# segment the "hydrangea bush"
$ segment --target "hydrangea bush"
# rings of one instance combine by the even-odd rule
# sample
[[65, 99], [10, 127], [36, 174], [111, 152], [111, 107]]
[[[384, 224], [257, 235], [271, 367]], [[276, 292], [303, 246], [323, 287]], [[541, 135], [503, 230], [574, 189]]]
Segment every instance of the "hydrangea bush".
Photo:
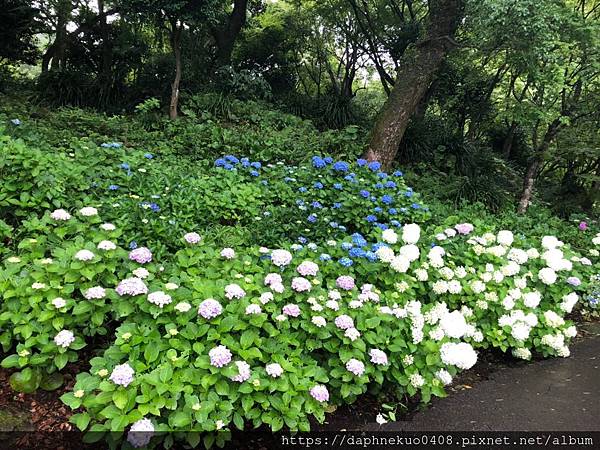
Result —
[[[528, 360], [533, 352], [546, 356], [569, 356], [568, 342], [577, 332], [566, 316], [597, 288], [599, 235], [593, 240], [587, 254], [579, 254], [554, 236], [528, 237], [464, 223], [431, 224], [429, 211], [403, 182], [402, 173], [384, 174], [377, 163], [348, 163], [317, 156], [304, 166], [266, 165], [230, 155], [217, 160], [210, 172], [214, 191], [240, 193], [220, 219], [246, 222], [263, 244], [222, 247], [203, 239], [200, 198], [209, 205], [213, 200], [196, 176], [171, 186], [172, 180], [159, 174], [161, 166], [150, 153], [141, 156], [150, 176], [137, 177], [130, 162], [120, 162], [118, 185], [112, 176], [105, 178], [105, 196], [75, 209], [61, 205], [22, 223], [26, 236], [3, 262], [0, 272], [0, 342], [6, 355], [1, 365], [14, 370], [10, 383], [15, 389], [31, 392], [38, 387], [57, 388], [62, 382], [60, 372], [66, 364], [85, 357], [84, 346], [100, 351], [90, 360], [90, 371], [79, 374], [73, 391], [61, 397], [76, 413], [71, 420], [82, 430], [90, 430], [87, 440], [104, 438], [110, 446], [141, 447], [181, 439], [191, 444], [222, 444], [232, 430], [266, 425], [272, 429], [308, 430], [310, 415], [322, 422], [330, 406], [353, 402], [366, 392], [384, 390], [428, 400], [441, 395], [457, 373], [476, 364], [478, 349], [494, 347]], [[102, 151], [120, 151], [120, 145], [107, 144]], [[132, 192], [162, 192], [145, 197]], [[222, 200], [216, 200], [214, 209], [223, 208]]]

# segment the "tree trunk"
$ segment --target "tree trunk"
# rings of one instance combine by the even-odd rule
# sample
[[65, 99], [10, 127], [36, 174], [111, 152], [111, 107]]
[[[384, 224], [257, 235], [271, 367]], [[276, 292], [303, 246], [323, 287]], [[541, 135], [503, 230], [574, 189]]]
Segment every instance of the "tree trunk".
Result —
[[426, 36], [418, 41], [413, 48], [407, 50], [400, 61], [396, 82], [382, 110], [373, 130], [370, 144], [365, 154], [366, 159], [380, 161], [384, 168], [389, 168], [395, 159], [398, 149], [411, 117], [415, 111], [421, 99], [427, 91], [433, 79], [445, 56], [454, 45], [453, 37], [463, 13], [464, 1], [460, 0], [430, 0], [429, 28]]
[[246, 24], [248, 0], [235, 0], [233, 10], [226, 23], [221, 29], [214, 31], [213, 36], [214, 35], [217, 47], [216, 59], [217, 67], [226, 66], [231, 64], [231, 58], [235, 42], [242, 28]]
[[181, 39], [182, 25], [178, 24], [176, 20], [172, 21], [171, 36], [171, 45], [175, 60], [175, 77], [172, 84], [170, 105], [169, 112], [169, 117], [175, 120], [178, 116], [178, 103], [180, 90], [179, 89], [182, 73], [181, 50]]
[[538, 171], [541, 166], [542, 162], [542, 158], [540, 156], [536, 156], [529, 162], [523, 183], [523, 188], [520, 200], [518, 205], [517, 212], [520, 214], [524, 214], [528, 207], [532, 197], [535, 179], [537, 176]]
[[507, 160], [510, 158], [516, 130], [517, 126], [516, 122], [512, 122], [508, 133], [504, 140], [503, 144], [502, 153], [503, 157]]
[[64, 70], [66, 66], [67, 28], [69, 22], [72, 9], [72, 5], [70, 0], [61, 0], [58, 5], [57, 12], [57, 17], [56, 36], [53, 44], [54, 50], [51, 60], [51, 70]]

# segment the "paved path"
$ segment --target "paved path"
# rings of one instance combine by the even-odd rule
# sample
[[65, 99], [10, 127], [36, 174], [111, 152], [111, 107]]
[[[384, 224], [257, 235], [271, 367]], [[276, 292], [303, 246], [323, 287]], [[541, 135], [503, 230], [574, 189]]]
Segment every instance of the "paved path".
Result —
[[411, 421], [389, 423], [380, 427], [376, 424], [370, 424], [366, 429], [392, 431], [527, 431], [600, 431], [600, 326], [587, 327], [587, 337], [571, 345], [571, 358], [555, 358], [532, 363], [521, 367], [506, 367], [492, 374], [488, 380], [477, 382], [472, 388], [453, 393], [447, 398], [436, 400], [429, 409], [414, 415]]

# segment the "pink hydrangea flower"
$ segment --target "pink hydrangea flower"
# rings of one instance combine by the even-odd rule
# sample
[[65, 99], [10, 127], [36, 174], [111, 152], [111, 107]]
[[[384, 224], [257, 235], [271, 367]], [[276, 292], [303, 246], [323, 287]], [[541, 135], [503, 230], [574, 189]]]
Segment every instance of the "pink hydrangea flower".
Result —
[[207, 319], [211, 319], [221, 314], [223, 309], [221, 305], [217, 300], [211, 299], [206, 299], [199, 304], [198, 310], [198, 314]]
[[458, 224], [454, 227], [458, 233], [462, 235], [466, 235], [472, 232], [474, 228], [473, 224], [467, 223], [460, 223], [462, 224]]
[[292, 289], [293, 289], [298, 292], [303, 292], [310, 291], [312, 286], [311, 285], [310, 281], [305, 278], [301, 277], [294, 277], [292, 280], [291, 285]]
[[317, 264], [311, 261], [303, 261], [296, 269], [299, 274], [303, 276], [316, 276], [319, 270], [319, 268]]
[[581, 221], [578, 226], [578, 227], [581, 231], [585, 231], [588, 227], [588, 226], [587, 222], [583, 221]]
[[140, 247], [133, 250], [129, 253], [129, 259], [137, 262], [143, 264], [150, 262], [152, 259], [152, 253], [148, 248], [144, 247]]
[[352, 290], [355, 286], [355, 282], [353, 278], [349, 276], [344, 275], [339, 277], [338, 277], [336, 281], [336, 285], [341, 289], [348, 290]]
[[360, 332], [355, 328], [348, 328], [345, 332], [345, 336], [347, 337], [352, 341], [354, 341], [360, 337]]
[[133, 447], [138, 448], [146, 447], [150, 442], [155, 430], [154, 426], [150, 420], [146, 418], [143, 418], [133, 423], [127, 436], [127, 440]]
[[262, 313], [262, 310], [260, 306], [256, 304], [251, 304], [247, 306], [245, 310], [245, 314], [248, 315], [258, 314]]
[[215, 367], [219, 368], [224, 366], [230, 363], [232, 358], [232, 354], [228, 348], [222, 345], [218, 345], [220, 346], [215, 347], [209, 351], [210, 363]]
[[310, 395], [315, 399], [320, 402], [325, 402], [329, 400], [329, 393], [325, 385], [316, 385], [310, 389]]
[[288, 304], [283, 307], [283, 314], [293, 317], [298, 317], [301, 313], [301, 311], [298, 305], [294, 304]]
[[371, 349], [369, 353], [369, 354], [371, 358], [371, 362], [378, 365], [387, 365], [388, 363], [387, 355], [382, 351], [377, 349]]
[[283, 282], [282, 278], [279, 274], [275, 273], [270, 273], [265, 276], [264, 283], [266, 286], [270, 286], [273, 284], [282, 284]]
[[140, 278], [132, 277], [121, 281], [117, 286], [116, 291], [120, 296], [129, 295], [134, 296], [148, 293], [148, 289], [144, 282]]
[[134, 377], [134, 370], [130, 367], [128, 363], [115, 366], [109, 378], [113, 383], [126, 387], [133, 381]]
[[350, 316], [346, 315], [341, 315], [337, 317], [336, 316], [335, 322], [334, 320], [336, 326], [340, 329], [345, 330], [352, 328], [354, 328], [354, 324], [353, 320]]
[[346, 364], [346, 369], [350, 372], [357, 376], [361, 376], [364, 374], [365, 368], [364, 364], [360, 361], [356, 359], [352, 358]]
[[239, 285], [235, 284], [230, 284], [225, 287], [225, 296], [229, 299], [239, 299], [243, 298], [246, 294], [246, 293]]
[[251, 372], [249, 364], [243, 361], [236, 361], [235, 364], [236, 365], [238, 370], [238, 374], [230, 378], [233, 382], [234, 381], [241, 383], [249, 379], [251, 375]]
[[279, 267], [283, 267], [288, 266], [292, 259], [292, 255], [289, 251], [280, 249], [278, 250], [273, 250], [271, 253], [271, 259], [274, 264]]
[[275, 292], [278, 293], [283, 293], [285, 289], [284, 285], [280, 283], [274, 283], [270, 285], [270, 289]]
[[184, 235], [184, 239], [187, 243], [192, 244], [196, 244], [200, 242], [201, 238], [201, 237], [198, 233], [194, 232], [189, 232], [191, 233], [187, 233]]

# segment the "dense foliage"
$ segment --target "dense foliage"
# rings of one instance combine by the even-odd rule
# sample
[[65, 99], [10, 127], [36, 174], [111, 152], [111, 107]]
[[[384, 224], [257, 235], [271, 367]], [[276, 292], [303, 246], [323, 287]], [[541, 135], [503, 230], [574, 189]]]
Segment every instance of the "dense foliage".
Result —
[[[1, 195], [4, 241], [0, 270], [2, 366], [13, 371], [9, 381], [14, 389], [25, 392], [61, 387], [65, 365], [90, 358], [90, 371], [79, 374], [73, 390], [61, 397], [75, 412], [70, 420], [82, 430], [92, 430], [86, 440], [104, 439], [111, 447], [173, 444], [175, 439], [208, 446], [225, 442], [234, 428], [243, 429], [264, 425], [273, 429], [308, 430], [310, 415], [322, 422], [329, 407], [355, 401], [365, 392], [415, 396], [425, 403], [433, 396], [445, 396], [444, 388], [459, 371], [471, 368], [480, 349], [496, 348], [527, 360], [533, 356], [569, 356], [568, 342], [577, 332], [568, 316], [578, 304], [587, 312], [596, 310], [599, 236], [596, 224], [543, 221], [515, 216], [482, 215], [476, 206], [448, 213], [441, 205], [428, 207], [406, 183], [403, 172], [384, 173], [377, 162], [346, 162], [324, 155], [311, 156], [298, 166], [227, 154], [209, 161], [173, 158], [174, 153], [107, 140], [99, 144], [78, 134], [92, 126], [47, 129], [28, 119], [7, 121], [1, 141], [3, 182]], [[35, 138], [64, 139], [60, 147], [36, 144]], [[563, 243], [554, 236], [553, 226], [565, 234]]]

